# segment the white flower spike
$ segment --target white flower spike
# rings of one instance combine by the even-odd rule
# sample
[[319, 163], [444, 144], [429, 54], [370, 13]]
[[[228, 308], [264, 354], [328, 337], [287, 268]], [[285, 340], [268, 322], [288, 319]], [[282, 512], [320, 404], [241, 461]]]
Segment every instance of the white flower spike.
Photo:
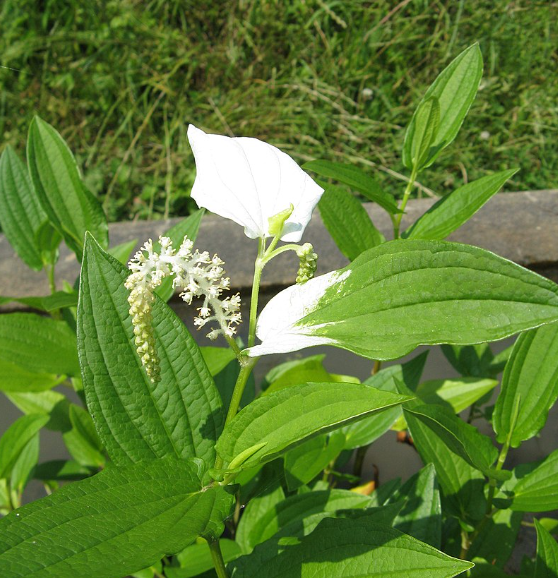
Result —
[[223, 261], [215, 254], [212, 259], [208, 252], [193, 251], [193, 242], [186, 237], [177, 251], [173, 247], [169, 237], [160, 237], [160, 252], [155, 251], [151, 240], [145, 243], [130, 262], [129, 267], [132, 272], [125, 282], [125, 286], [130, 292], [129, 301], [137, 351], [149, 377], [154, 383], [160, 379], [159, 362], [156, 350], [152, 327], [152, 305], [155, 299], [154, 291], [166, 277], [174, 273], [173, 287], [182, 289], [181, 297], [189, 306], [195, 298], [203, 298], [202, 306], [198, 308], [199, 313], [193, 324], [200, 329], [210, 322], [218, 323], [218, 328], [214, 328], [206, 335], [213, 340], [222, 334], [229, 338], [233, 337], [236, 331], [235, 327], [241, 320], [240, 307], [241, 303], [239, 294], [224, 298], [220, 297], [223, 292], [230, 289], [230, 279], [224, 276]]
[[263, 238], [273, 236], [269, 230], [269, 219], [293, 205], [294, 209], [285, 224], [281, 240], [287, 242], [299, 242], [323, 191], [289, 156], [275, 147], [255, 138], [241, 137], [234, 138], [208, 134], [190, 124], [188, 131], [188, 136], [196, 161], [197, 174], [191, 195], [198, 205], [244, 226], [245, 234], [251, 238]]

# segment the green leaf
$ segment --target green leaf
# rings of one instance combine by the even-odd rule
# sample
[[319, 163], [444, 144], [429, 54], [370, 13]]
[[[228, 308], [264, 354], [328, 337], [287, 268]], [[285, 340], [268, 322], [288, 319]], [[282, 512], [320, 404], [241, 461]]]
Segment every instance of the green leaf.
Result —
[[384, 392], [358, 384], [312, 383], [292, 387], [257, 399], [238, 413], [225, 428], [217, 443], [217, 452], [227, 464], [257, 445], [264, 444], [242, 464], [244, 468], [271, 461], [309, 438], [322, 434], [352, 422], [402, 403], [409, 398]]
[[522, 464], [514, 469], [514, 478], [503, 485], [502, 490], [511, 494], [512, 501], [509, 507], [514, 511], [537, 512], [546, 512], [558, 509], [558, 449], [540, 463]]
[[483, 343], [479, 344], [461, 346], [455, 345], [449, 345], [441, 344], [441, 350], [445, 357], [452, 366], [458, 372], [463, 376], [468, 377], [485, 377], [489, 375], [490, 371], [490, 367], [494, 360], [494, 356], [488, 344]]
[[497, 567], [503, 568], [514, 551], [523, 516], [520, 512], [514, 512], [508, 509], [503, 509], [496, 512], [483, 526], [480, 532], [471, 545], [468, 554], [469, 559], [480, 558]]
[[[178, 248], [183, 241], [184, 237], [188, 237], [194, 243], [198, 234], [202, 219], [205, 213], [205, 209], [200, 209], [175, 225], [166, 231], [164, 235], [170, 238], [174, 247]], [[156, 290], [156, 294], [166, 302], [174, 295], [173, 279], [167, 276]], [[160, 248], [158, 241], [154, 246], [154, 250], [158, 252]]]
[[39, 457], [39, 432], [36, 432], [23, 448], [13, 466], [10, 477], [10, 485], [11, 489], [19, 493], [23, 491], [30, 479]]
[[558, 575], [558, 543], [542, 525], [535, 519], [534, 521], [537, 534], [537, 546], [535, 572], [533, 578], [556, 578]]
[[403, 500], [404, 504], [402, 509], [394, 520], [394, 528], [412, 536], [436, 548], [441, 548], [442, 524], [442, 514], [440, 496], [434, 464], [428, 464], [419, 472], [410, 478], [390, 499], [390, 504]]
[[[430, 148], [430, 154], [423, 164], [423, 169], [431, 165], [443, 149], [454, 140], [475, 97], [481, 80], [483, 67], [482, 56], [478, 44], [474, 44], [457, 56], [437, 78], [427, 91], [421, 103], [433, 97], [438, 98], [440, 110], [439, 128]], [[413, 159], [412, 146], [417, 130], [417, 115], [421, 105], [417, 109], [406, 131], [403, 152], [403, 163], [407, 168], [412, 169]]]
[[249, 556], [243, 556], [232, 564], [234, 578], [258, 578], [264, 576], [268, 578], [309, 578], [317, 576], [330, 576], [338, 578], [355, 578], [360, 577], [377, 578], [389, 576], [393, 578], [449, 578], [457, 575], [472, 567], [472, 563], [452, 558], [427, 545], [388, 526], [372, 522], [366, 515], [355, 519], [324, 519], [313, 532], [296, 543], [291, 541], [283, 544], [272, 541], [262, 544]]
[[354, 166], [346, 164], [321, 160], [316, 160], [305, 163], [302, 167], [306, 170], [310, 170], [324, 177], [332, 178], [346, 185], [362, 194], [370, 201], [375, 202], [383, 208], [390, 214], [401, 213], [393, 196], [383, 191], [379, 184], [366, 173], [360, 169]]
[[52, 460], [36, 465], [33, 478], [44, 481], [74, 481], [84, 479], [91, 476], [95, 473], [95, 469], [84, 466], [73, 460]]
[[61, 376], [43, 372], [28, 371], [20, 366], [10, 362], [0, 359], [0, 391], [13, 393], [22, 392], [41, 392], [52, 388], [59, 384], [65, 380], [65, 376]]
[[452, 409], [438, 405], [423, 405], [412, 408], [403, 407], [404, 415], [410, 413], [435, 433], [451, 450], [462, 458], [468, 463], [486, 475], [495, 479], [505, 479], [509, 476], [507, 472], [497, 472], [492, 467], [498, 456], [498, 451], [489, 438], [478, 431], [475, 427], [468, 424], [455, 415]]
[[71, 484], [49, 496], [21, 508], [0, 520], [0, 575], [16, 578], [73, 578], [86, 575], [90, 578], [119, 578], [156, 563], [165, 555], [177, 553], [202, 534], [213, 533], [227, 513], [231, 503], [231, 497], [219, 486], [202, 491], [196, 467], [189, 462], [173, 460], [160, 460], [119, 468], [110, 468], [89, 479]]
[[135, 239], [130, 241], [122, 243], [113, 247], [109, 248], [107, 252], [121, 263], [121, 264], [126, 265], [134, 249], [138, 243], [138, 239]]
[[63, 436], [64, 442], [71, 456], [79, 463], [86, 466], [100, 467], [104, 466], [105, 461], [102, 444], [98, 436], [92, 419], [88, 412], [76, 405], [72, 404], [69, 409], [69, 415], [72, 428], [68, 431], [64, 432]]
[[160, 357], [161, 381], [154, 384], [146, 374], [136, 353], [132, 323], [129, 314], [128, 293], [123, 284], [129, 272], [115, 259], [108, 255], [88, 236], [85, 248], [80, 284], [80, 300], [78, 308], [78, 346], [87, 404], [102, 442], [112, 460], [119, 464], [155, 459], [167, 456], [200, 457], [210, 464], [215, 459], [214, 448], [215, 441], [221, 430], [223, 420], [221, 403], [218, 392], [204, 362], [199, 349], [183, 324], [167, 305], [157, 298], [153, 306], [153, 328], [158, 353]]
[[76, 351], [76, 336], [65, 322], [56, 320], [31, 313], [12, 313], [0, 316], [0, 361], [13, 362], [27, 371], [77, 376], [81, 374]]
[[[493, 425], [498, 439], [502, 444], [511, 433], [511, 447], [518, 447], [522, 442], [535, 436], [545, 425], [549, 411], [558, 398], [558, 324], [554, 323], [522, 334], [515, 343], [512, 353], [504, 371], [501, 391], [497, 400], [493, 416]], [[515, 405], [519, 404], [517, 416], [513, 416]], [[513, 418], [516, 417], [515, 424], [512, 431]]]
[[62, 291], [58, 291], [48, 296], [18, 297], [0, 296], [0, 305], [12, 302], [16, 302], [41, 311], [49, 312], [58, 309], [77, 306], [78, 296], [76, 292], [69, 293]]
[[69, 247], [81, 258], [85, 232], [90, 231], [105, 249], [108, 245], [108, 229], [106, 219], [100, 203], [85, 186], [81, 178], [77, 164], [70, 150], [58, 132], [50, 125], [36, 116], [30, 124], [27, 152], [30, 173], [34, 188], [42, 206], [54, 226], [63, 237]]
[[225, 369], [228, 364], [235, 359], [235, 353], [231, 348], [206, 346], [200, 347], [200, 351], [207, 366], [210, 373], [213, 377]]
[[462, 411], [470, 406], [495, 388], [498, 383], [497, 380], [485, 378], [463, 377], [462, 378], [431, 380], [421, 383], [416, 392], [419, 397], [427, 404], [436, 404], [451, 408], [454, 414], [458, 414]]
[[376, 246], [384, 242], [385, 238], [375, 227], [361, 202], [355, 198], [353, 194], [337, 186], [320, 181], [317, 182], [325, 189], [318, 205], [323, 223], [344, 256], [351, 260], [355, 259], [359, 254], [368, 249]]
[[371, 359], [382, 360], [398, 358], [408, 353], [418, 346], [443, 343], [468, 344], [498, 340], [524, 330], [555, 321], [558, 317], [558, 285], [494, 254], [475, 247], [442, 241], [399, 240], [386, 243], [365, 252], [345, 268], [314, 279], [300, 286], [289, 287], [278, 294], [263, 309], [258, 322], [258, 334], [264, 343], [250, 349], [250, 356], [286, 352], [308, 346], [326, 344], [343, 348]]
[[[424, 423], [411, 413], [407, 411], [406, 419], [413, 442], [424, 464], [434, 463], [439, 483], [445, 498], [444, 510], [447, 510], [466, 521], [478, 521], [484, 516], [486, 509], [486, 500], [484, 494], [484, 476], [450, 448], [445, 442]], [[409, 390], [399, 381], [398, 388], [401, 393], [409, 394]], [[413, 409], [420, 406], [419, 400], [406, 404]]]
[[[277, 499], [273, 502], [264, 503], [260, 502], [257, 509], [252, 509], [252, 501], [248, 506], [239, 524], [237, 539], [244, 553], [250, 553], [255, 546], [262, 543], [280, 532], [282, 536], [307, 535], [317, 524], [322, 518], [335, 516], [338, 510], [355, 509], [362, 509], [371, 506], [371, 497], [361, 495], [345, 490], [335, 490], [316, 491], [292, 496], [286, 499]], [[318, 521], [315, 516], [319, 517]]]
[[415, 127], [411, 144], [411, 159], [414, 170], [418, 172], [422, 169], [424, 164], [432, 154], [431, 147], [436, 137], [438, 131], [440, 120], [440, 107], [438, 99], [434, 96], [422, 101], [419, 106], [414, 117]]
[[40, 247], [35, 236], [40, 226], [46, 219], [46, 215], [42, 209], [34, 193], [25, 165], [8, 144], [0, 158], [0, 226], [10, 244], [21, 259], [30, 267], [35, 270], [40, 270], [43, 266]]
[[48, 417], [39, 415], [27, 415], [19, 418], [8, 428], [0, 440], [0, 478], [6, 478], [10, 475], [14, 465], [27, 444], [48, 421]]
[[275, 533], [275, 532], [265, 534], [266, 521], [271, 513], [275, 512], [277, 507], [281, 507], [285, 500], [285, 495], [281, 484], [275, 480], [260, 493], [250, 500], [243, 513], [237, 528], [235, 535], [235, 539], [239, 545], [243, 553], [248, 553], [252, 551], [254, 547]]
[[289, 491], [293, 491], [312, 480], [334, 460], [335, 460], [344, 448], [345, 441], [345, 437], [342, 432], [338, 431], [329, 436], [325, 435], [315, 437], [289, 451], [284, 457], [285, 477]]
[[[211, 552], [207, 543], [197, 543], [186, 547], [183, 551], [178, 554], [177, 558], [180, 564], [180, 568], [165, 567], [165, 574], [167, 578], [190, 578], [211, 570], [214, 568]], [[219, 539], [221, 552], [225, 563], [229, 563], [239, 557], [242, 553], [241, 549], [237, 542], [229, 539]]]
[[[380, 371], [366, 380], [364, 384], [380, 390], [398, 394], [397, 382], [402, 382], [407, 386], [409, 394], [414, 393], [418, 386], [429, 351], [425, 351], [404, 364], [391, 366]], [[381, 413], [367, 418], [345, 427], [341, 431], [346, 435], [345, 449], [353, 449], [371, 444], [391, 428], [398, 418], [403, 419], [401, 406], [397, 406]]]
[[69, 414], [69, 403], [66, 397], [62, 394], [55, 391], [42, 391], [38, 392], [12, 392], [6, 393], [6, 397], [21, 411], [25, 414], [39, 414], [49, 416], [49, 421], [43, 426], [47, 429], [57, 431], [65, 431], [71, 428], [71, 424]]
[[416, 239], [440, 240], [444, 239], [466, 222], [494, 195], [498, 192], [508, 179], [514, 175], [518, 169], [512, 169], [483, 177], [470, 183], [466, 184], [440, 199], [427, 211], [408, 229], [403, 233], [402, 237]]

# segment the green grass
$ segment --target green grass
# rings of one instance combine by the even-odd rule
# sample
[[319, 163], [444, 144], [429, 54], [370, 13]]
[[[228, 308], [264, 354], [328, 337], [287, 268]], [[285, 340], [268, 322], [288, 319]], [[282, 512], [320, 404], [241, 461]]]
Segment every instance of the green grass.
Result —
[[507, 187], [515, 190], [556, 188], [558, 169], [558, 4], [552, 1], [456, 0], [435, 1], [289, 0], [4, 0], [0, 17], [0, 113], [3, 141], [23, 150], [30, 118], [36, 113], [59, 129], [76, 153], [90, 188], [103, 200], [111, 220], [184, 215], [192, 208], [188, 195], [194, 176], [194, 166], [186, 135], [189, 121], [210, 132], [258, 137], [279, 146], [300, 162], [317, 157], [355, 163], [370, 170], [390, 192], [400, 196], [404, 183], [389, 171], [405, 175], [400, 155], [404, 129], [427, 86], [457, 53], [478, 40], [485, 58], [485, 72], [480, 91], [457, 140], [419, 180], [439, 195], [489, 172], [519, 166], [521, 170]]

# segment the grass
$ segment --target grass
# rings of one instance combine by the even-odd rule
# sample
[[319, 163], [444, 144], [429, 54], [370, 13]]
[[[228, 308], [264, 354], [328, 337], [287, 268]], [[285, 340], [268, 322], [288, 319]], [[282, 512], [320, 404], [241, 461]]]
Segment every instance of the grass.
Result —
[[445, 194], [462, 183], [499, 169], [521, 167], [507, 189], [521, 190], [557, 187], [558, 163], [558, 3], [550, 1], [458, 0], [405, 0], [401, 1], [323, 0], [4, 0], [0, 13], [0, 126], [4, 141], [23, 151], [29, 121], [35, 113], [59, 129], [76, 154], [90, 188], [103, 200], [110, 219], [153, 218], [187, 214], [192, 206], [188, 195], [195, 174], [186, 134], [188, 122], [217, 133], [258, 137], [281, 147], [299, 161], [322, 158], [354, 163], [368, 169], [390, 191], [399, 196], [404, 186], [395, 173], [406, 174], [399, 157], [405, 127], [426, 88], [457, 53], [479, 40], [486, 64], [481, 89], [459, 136], [435, 165], [421, 176], [421, 182], [437, 194]]

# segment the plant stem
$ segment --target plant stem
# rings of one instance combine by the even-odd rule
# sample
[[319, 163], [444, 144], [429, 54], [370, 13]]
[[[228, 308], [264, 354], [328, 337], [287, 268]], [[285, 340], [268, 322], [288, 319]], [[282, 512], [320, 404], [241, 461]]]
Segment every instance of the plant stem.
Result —
[[228, 574], [226, 569], [225, 564], [220, 547], [219, 540], [213, 540], [208, 542], [212, 557], [214, 566], [217, 574], [218, 578], [228, 578]]
[[[465, 543], [462, 538], [462, 548], [460, 558], [465, 560], [466, 558], [470, 547], [494, 515], [499, 508], [493, 508], [493, 502], [496, 490], [496, 480], [493, 478], [489, 478], [489, 486], [486, 509], [486, 513], [481, 521], [470, 535], [467, 533], [467, 540]], [[510, 447], [511, 439], [511, 435], [513, 431], [513, 426], [500, 452], [495, 469], [500, 472], [504, 464]]]
[[407, 184], [404, 194], [403, 198], [399, 207], [401, 212], [394, 218], [394, 239], [399, 239], [400, 235], [400, 226], [403, 215], [412, 190], [414, 186], [417, 175], [417, 169], [413, 168], [411, 176]]
[[265, 239], [259, 238], [259, 244], [258, 255], [256, 260], [254, 274], [252, 289], [250, 309], [249, 331], [248, 342], [248, 347], [252, 347], [255, 342], [255, 336], [257, 315], [259, 291], [262, 271], [265, 265], [264, 258], [265, 252]]
[[54, 264], [50, 264], [50, 266], [47, 265], [46, 269], [47, 269], [48, 280], [49, 282], [49, 287], [51, 294], [54, 294], [56, 291], [55, 272], [55, 268]]
[[372, 375], [376, 375], [380, 370], [381, 369], [382, 361], [376, 360], [375, 359], [372, 371]]
[[[256, 357], [252, 358], [246, 357], [242, 357], [240, 372], [236, 381], [225, 422], [225, 427], [234, 418], [238, 410], [246, 384], [253, 368], [259, 359]], [[224, 463], [219, 455], [215, 462], [215, 469], [220, 469]]]

